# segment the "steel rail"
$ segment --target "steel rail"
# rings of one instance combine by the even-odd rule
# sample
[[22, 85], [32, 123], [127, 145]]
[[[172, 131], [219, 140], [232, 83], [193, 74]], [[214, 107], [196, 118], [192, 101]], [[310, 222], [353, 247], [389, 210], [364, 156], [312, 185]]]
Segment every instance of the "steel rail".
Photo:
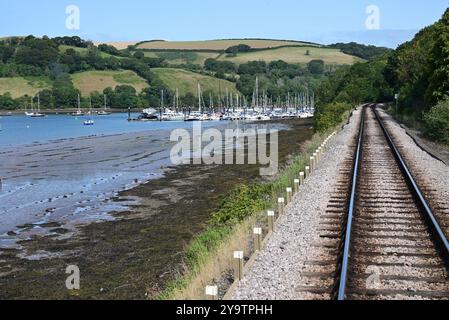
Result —
[[355, 210], [356, 194], [358, 183], [359, 172], [361, 164], [363, 139], [365, 122], [366, 105], [362, 110], [360, 127], [355, 156], [351, 185], [351, 193], [349, 199], [347, 214], [347, 222], [345, 230], [343, 254], [341, 264], [341, 271], [339, 277], [338, 300], [345, 300], [348, 273], [349, 269], [349, 262], [351, 245], [352, 227]]
[[[390, 134], [386, 128], [380, 116], [376, 107], [373, 108], [376, 119], [382, 130], [392, 153], [409, 187], [411, 193], [413, 194], [415, 201], [421, 212], [439, 253], [445, 264], [446, 269], [449, 270], [449, 242], [431, 209], [428, 201], [413, 177], [399, 150], [396, 146]], [[364, 106], [361, 117], [361, 121], [355, 156], [351, 185], [351, 192], [348, 200], [347, 219], [346, 227], [344, 230], [344, 244], [339, 273], [337, 299], [341, 301], [345, 300], [346, 296], [351, 248], [352, 229], [355, 210], [359, 174], [362, 162], [362, 151], [366, 106]]]
[[376, 108], [374, 108], [374, 113], [378, 122], [379, 123], [397, 162], [400, 169], [409, 187], [415, 198], [416, 203], [420, 208], [424, 219], [427, 223], [427, 226], [441, 256], [445, 264], [447, 270], [449, 271], [449, 242], [446, 236], [434, 214], [430, 206], [428, 201], [410, 171], [400, 152], [396, 146], [390, 134], [384, 124]]

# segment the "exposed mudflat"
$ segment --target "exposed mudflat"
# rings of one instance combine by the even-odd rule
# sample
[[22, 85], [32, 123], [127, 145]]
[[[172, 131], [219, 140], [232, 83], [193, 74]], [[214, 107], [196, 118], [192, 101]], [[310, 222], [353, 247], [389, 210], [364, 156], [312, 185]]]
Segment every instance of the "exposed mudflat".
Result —
[[[22, 209], [24, 218], [16, 219], [11, 205], [2, 207], [11, 220], [2, 237], [7, 248], [0, 250], [0, 298], [28, 298], [139, 299], [150, 298], [159, 292], [166, 282], [173, 279], [183, 272], [182, 259], [183, 250], [193, 237], [204, 229], [206, 221], [233, 187], [240, 183], [251, 182], [259, 178], [259, 166], [238, 165], [224, 166], [189, 165], [167, 168], [165, 164], [168, 156], [167, 148], [163, 149], [166, 140], [161, 139], [161, 149], [154, 147], [148, 151], [148, 144], [153, 143], [154, 137], [140, 133], [105, 137], [92, 137], [74, 141], [63, 141], [25, 147], [18, 150], [2, 150], [0, 156], [7, 160], [0, 169], [11, 178], [29, 180], [38, 177], [23, 194], [27, 205]], [[279, 124], [291, 126], [291, 130], [280, 131], [280, 163], [287, 163], [290, 155], [299, 152], [301, 144], [313, 135], [310, 122], [299, 120]], [[81, 291], [69, 292], [65, 287], [66, 267], [73, 264], [79, 266], [81, 273]], [[49, 191], [47, 180], [52, 176], [57, 183], [52, 189], [57, 196], [50, 202], [44, 201], [50, 198], [40, 193]], [[98, 173], [103, 174], [97, 183], [84, 184], [79, 182]], [[73, 230], [70, 225], [71, 216], [92, 218], [85, 221], [77, 218]], [[63, 181], [68, 176], [78, 182], [74, 184]], [[45, 212], [43, 217], [34, 215]], [[98, 207], [94, 207], [91, 202], [98, 203]], [[145, 176], [150, 171], [154, 176]], [[18, 239], [17, 246], [11, 245]], [[70, 206], [64, 204], [70, 200]], [[4, 184], [4, 190], [9, 186]]]

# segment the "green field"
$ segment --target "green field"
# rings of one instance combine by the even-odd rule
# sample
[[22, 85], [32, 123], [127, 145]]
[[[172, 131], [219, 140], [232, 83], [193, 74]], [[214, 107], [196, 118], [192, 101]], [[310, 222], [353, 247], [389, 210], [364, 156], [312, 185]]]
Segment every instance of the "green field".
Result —
[[219, 55], [219, 53], [213, 52], [194, 52], [190, 51], [186, 52], [172, 51], [143, 51], [146, 57], [155, 58], [163, 58], [169, 65], [192, 64], [203, 66], [206, 59], [213, 58], [217, 58]]
[[151, 70], [172, 90], [176, 90], [178, 87], [180, 95], [184, 95], [189, 92], [197, 96], [198, 83], [200, 83], [203, 92], [210, 90], [219, 95], [220, 87], [223, 94], [228, 88], [229, 92], [238, 93], [234, 83], [225, 80], [221, 80], [216, 78], [195, 73], [181, 69], [167, 68], [156, 68]]
[[134, 45], [138, 42], [136, 41], [119, 41], [115, 42], [99, 42], [93, 43], [97, 46], [101, 44], [106, 44], [112, 46], [113, 46], [119, 50], [123, 50], [128, 48], [128, 46], [133, 45]]
[[51, 88], [51, 81], [46, 77], [14, 77], [10, 78], [0, 78], [0, 94], [3, 94], [9, 92], [13, 98], [17, 98], [26, 95], [33, 96], [43, 89], [47, 89]]
[[147, 82], [132, 71], [125, 70], [127, 71], [89, 71], [72, 74], [72, 80], [75, 87], [80, 90], [83, 95], [87, 95], [95, 91], [101, 92], [108, 87], [114, 88], [119, 85], [129, 85], [134, 87], [137, 92], [141, 92], [144, 88], [148, 87]]
[[[267, 62], [279, 60], [294, 64], [306, 64], [312, 60], [317, 59], [323, 60], [326, 64], [339, 65], [348, 65], [362, 61], [362, 59], [346, 54], [337, 49], [322, 47], [318, 45], [307, 45], [301, 42], [297, 42], [276, 40], [240, 40], [222, 40], [200, 41], [171, 42], [161, 41], [145, 42], [136, 47], [144, 50], [145, 57], [162, 58], [170, 65], [191, 64], [203, 66], [206, 59], [210, 58], [225, 61], [230, 61], [237, 64], [241, 64], [250, 61], [265, 61]], [[239, 53], [235, 56], [229, 56], [222, 51], [227, 48], [241, 43], [246, 44], [257, 50], [245, 53]], [[213, 51], [200, 51], [202, 50], [215, 50]], [[310, 55], [305, 55], [308, 50]]]
[[195, 41], [152, 41], [140, 43], [137, 47], [139, 49], [166, 50], [204, 50], [223, 51], [232, 46], [240, 44], [245, 44], [254, 49], [275, 48], [283, 46], [287, 46], [294, 45], [298, 46], [303, 45], [311, 45], [303, 42], [295, 41], [251, 39], [235, 39], [231, 40], [217, 40]]
[[[74, 47], [75, 46], [60, 45], [59, 48], [60, 51], [63, 52], [67, 51], [68, 49], [72, 49], [82, 55], [86, 54], [88, 50], [88, 48]], [[99, 52], [100, 56], [103, 58], [114, 57], [120, 59], [123, 57], [116, 56], [100, 51]]]
[[[238, 54], [234, 57], [228, 57], [224, 54], [220, 56], [219, 60], [226, 61], [230, 61], [237, 64], [241, 64], [250, 61], [264, 61], [269, 62], [271, 61], [282, 60], [288, 63], [297, 64], [305, 64], [315, 59], [321, 59], [327, 64], [354, 64], [355, 62], [362, 61], [361, 59], [341, 52], [339, 49], [322, 48], [312, 47], [285, 47], [283, 48], [271, 49]], [[309, 55], [305, 55], [307, 51], [309, 51]]]

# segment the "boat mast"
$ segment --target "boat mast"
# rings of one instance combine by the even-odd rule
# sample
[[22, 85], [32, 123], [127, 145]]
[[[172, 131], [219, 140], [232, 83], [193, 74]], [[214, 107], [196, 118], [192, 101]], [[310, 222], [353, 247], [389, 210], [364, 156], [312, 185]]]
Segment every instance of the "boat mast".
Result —
[[228, 92], [228, 88], [226, 88], [226, 96], [225, 100], [226, 112], [229, 112], [229, 99]]
[[222, 110], [220, 111], [224, 111], [223, 108], [222, 99], [221, 84], [221, 80], [219, 80], [219, 105], [218, 107]]
[[257, 109], [259, 106], [259, 81], [257, 75], [256, 77], [256, 81], [255, 96], [256, 102], [255, 100], [256, 106]]
[[215, 112], [214, 108], [213, 101], [212, 93], [210, 93], [210, 98], [209, 96], [210, 100], [209, 108], [211, 111], [212, 109], [214, 113]]
[[199, 112], [202, 114], [201, 96], [201, 89], [199, 81], [198, 84], [198, 100]]
[[179, 91], [177, 87], [176, 89], [176, 112], [180, 111], [179, 110]]

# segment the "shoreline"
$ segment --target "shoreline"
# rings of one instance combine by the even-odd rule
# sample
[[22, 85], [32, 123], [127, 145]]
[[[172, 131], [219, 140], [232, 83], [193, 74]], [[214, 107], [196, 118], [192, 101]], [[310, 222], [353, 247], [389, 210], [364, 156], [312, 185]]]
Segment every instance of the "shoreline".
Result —
[[[227, 195], [237, 184], [252, 181], [258, 172], [257, 166], [236, 166], [224, 167], [221, 171], [215, 166], [204, 166], [196, 167], [192, 165], [181, 168], [170, 168], [164, 177], [146, 183], [129, 190], [120, 192], [115, 202], [120, 203], [138, 198], [140, 203], [129, 206], [129, 210], [113, 214], [117, 220], [85, 225], [79, 228], [80, 235], [67, 239], [58, 239], [54, 237], [37, 236], [21, 243], [29, 255], [38, 255], [47, 252], [54, 259], [30, 260], [19, 259], [17, 250], [0, 250], [0, 285], [3, 289], [0, 296], [4, 298], [50, 298], [67, 299], [74, 298], [99, 299], [103, 298], [120, 299], [124, 298], [141, 299], [154, 297], [162, 291], [165, 284], [177, 277], [183, 271], [182, 260], [184, 250], [189, 242], [205, 228], [205, 223]], [[293, 125], [293, 129], [279, 132], [286, 139], [280, 138], [282, 146], [281, 155], [282, 163], [287, 163], [290, 154], [296, 152], [295, 147], [312, 136], [309, 121], [289, 121], [284, 124]], [[74, 297], [63, 287], [65, 277], [64, 266], [77, 264], [84, 275], [84, 288]], [[28, 283], [32, 283], [29, 292], [25, 293], [19, 289]], [[41, 275], [37, 280], [36, 272]]]
[[[54, 115], [65, 115], [73, 113], [79, 109], [75, 108], [61, 108], [59, 109], [41, 109], [40, 112], [45, 114]], [[24, 115], [25, 112], [31, 110], [23, 109], [17, 109], [13, 110], [0, 110], [0, 116], [5, 116], [3, 117], [11, 116]], [[106, 111], [113, 113], [128, 113], [128, 109], [111, 109], [111, 108]], [[139, 113], [143, 110], [139, 109], [130, 109], [131, 113]], [[92, 108], [92, 111], [96, 112], [100, 111], [104, 111], [104, 108]], [[89, 108], [81, 108], [82, 111], [89, 111]]]

